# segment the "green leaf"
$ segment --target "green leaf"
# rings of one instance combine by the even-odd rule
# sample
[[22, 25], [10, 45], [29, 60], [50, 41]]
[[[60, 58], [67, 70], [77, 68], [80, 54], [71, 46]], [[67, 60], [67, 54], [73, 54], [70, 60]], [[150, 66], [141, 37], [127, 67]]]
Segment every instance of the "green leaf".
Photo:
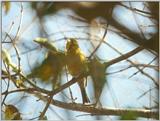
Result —
[[6, 49], [2, 49], [2, 57], [3, 61], [7, 64], [6, 65], [12, 68], [14, 72], [18, 72], [18, 67], [12, 62], [10, 54], [8, 53]]
[[121, 115], [119, 119], [122, 120], [136, 120], [137, 118], [137, 117], [136, 113], [131, 112], [127, 112], [129, 113], [126, 113], [122, 115]]
[[11, 7], [11, 3], [8, 1], [4, 2], [3, 1], [3, 5], [6, 15], [8, 13]]

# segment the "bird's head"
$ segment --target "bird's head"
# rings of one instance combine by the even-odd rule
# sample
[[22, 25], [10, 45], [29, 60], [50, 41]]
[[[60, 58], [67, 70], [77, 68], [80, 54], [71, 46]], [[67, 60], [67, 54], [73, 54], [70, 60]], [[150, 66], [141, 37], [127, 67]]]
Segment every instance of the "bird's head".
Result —
[[39, 37], [33, 40], [33, 41], [44, 47], [49, 50], [55, 52], [57, 52], [57, 50], [54, 44], [50, 42], [49, 41], [47, 38], [39, 38]]
[[66, 49], [69, 50], [74, 50], [78, 48], [79, 48], [79, 46], [77, 40], [73, 38], [68, 38], [70, 39], [67, 39]]

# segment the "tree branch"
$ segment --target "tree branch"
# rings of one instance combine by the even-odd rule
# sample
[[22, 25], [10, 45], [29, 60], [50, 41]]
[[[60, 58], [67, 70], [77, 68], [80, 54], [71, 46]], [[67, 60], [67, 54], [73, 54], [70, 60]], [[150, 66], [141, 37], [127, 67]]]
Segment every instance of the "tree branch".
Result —
[[[67, 103], [56, 100], [52, 100], [51, 103], [53, 105], [66, 109], [76, 111], [84, 112], [89, 113], [93, 115], [108, 115], [121, 116], [122, 114], [131, 113], [136, 114], [137, 117], [151, 118], [158, 119], [159, 113], [156, 111], [147, 110], [141, 109], [130, 109], [114, 108], [98, 108], [88, 105], [88, 106], [86, 105], [74, 103]], [[48, 96], [46, 99], [46, 96], [43, 96], [39, 94], [38, 95], [36, 94], [37, 98], [38, 97], [44, 101], [48, 101]]]
[[[123, 55], [108, 62], [105, 62], [104, 64], [106, 68], [111, 65], [126, 59], [134, 55], [144, 49], [142, 48], [144, 47], [139, 46], [141, 47], [138, 47], [135, 49]], [[83, 78], [88, 76], [90, 74], [88, 73], [83, 73], [78, 76], [79, 77], [74, 78], [60, 87], [54, 90], [52, 93], [54, 95], [60, 92], [73, 84], [79, 81]], [[153, 80], [156, 85], [158, 85], [158, 81], [157, 83], [155, 80]]]
[[[142, 109], [130, 109], [114, 108], [97, 108], [90, 105], [87, 105], [75, 103], [68, 103], [52, 99], [50, 97], [42, 95], [40, 92], [30, 91], [24, 90], [20, 90], [23, 91], [24, 91], [28, 93], [33, 94], [38, 98], [45, 102], [50, 102], [47, 104], [51, 104], [56, 106], [62, 108], [70, 110], [83, 112], [90, 113], [92, 115], [109, 115], [120, 116], [124, 114], [131, 113], [136, 114], [134, 115], [138, 117], [151, 118], [158, 119], [159, 113], [158, 111], [154, 111]], [[11, 91], [13, 92], [8, 92], [8, 94], [10, 94], [15, 92], [17, 91]]]
[[108, 62], [104, 62], [105, 66], [106, 67], [107, 67], [121, 61], [126, 59], [136, 54], [142, 50], [143, 50], [143, 47], [139, 46], [141, 47], [138, 47], [135, 49], [117, 58], [113, 59], [112, 60]]
[[136, 114], [136, 116], [148, 118], [149, 116], [149, 118], [153, 118], [158, 119], [158, 112], [148, 110], [138, 109], [128, 109], [112, 108], [97, 108], [89, 106], [86, 106], [81, 104], [65, 103], [60, 101], [54, 100], [52, 102], [53, 105], [63, 108], [67, 109], [72, 110], [83, 112], [85, 112], [98, 115], [113, 115], [122, 116], [120, 115], [125, 114], [129, 112]]

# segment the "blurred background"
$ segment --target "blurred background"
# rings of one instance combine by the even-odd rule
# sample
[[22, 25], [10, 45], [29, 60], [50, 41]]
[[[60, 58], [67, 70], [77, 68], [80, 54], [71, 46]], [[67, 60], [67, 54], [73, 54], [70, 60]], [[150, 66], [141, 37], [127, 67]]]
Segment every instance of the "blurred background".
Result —
[[[55, 44], [58, 49], [64, 51], [66, 43], [66, 38], [76, 38], [82, 51], [85, 53], [86, 57], [90, 57], [90, 55], [98, 45], [99, 47], [95, 53], [98, 58], [100, 58], [101, 62], [108, 62], [140, 46], [144, 47], [141, 51], [125, 60], [121, 61], [110, 66], [106, 70], [106, 80], [100, 100], [101, 100], [102, 107], [144, 109], [158, 110], [159, 101], [158, 94], [159, 88], [154, 84], [158, 81], [159, 67], [158, 69], [159, 45], [159, 2], [2, 2], [2, 49], [5, 48], [10, 55], [13, 62], [18, 65], [17, 55], [14, 47], [10, 39], [7, 35], [14, 39], [14, 42], [18, 50], [20, 58], [20, 65], [23, 73], [26, 75], [31, 72], [32, 68], [37, 64], [42, 62], [45, 57], [46, 49], [40, 46], [32, 40], [38, 37], [48, 38], [50, 42]], [[5, 103], [15, 105], [21, 113], [23, 119], [27, 120], [37, 118], [44, 107], [45, 103], [37, 98], [35, 96], [25, 92], [18, 92], [9, 94], [5, 100]], [[88, 113], [69, 110], [50, 105], [46, 113], [47, 120], [110, 120], [119, 119], [122, 117], [116, 116], [101, 116], [86, 114]], [[70, 94], [68, 89], [66, 89], [54, 96], [55, 99], [65, 102], [71, 102], [68, 98]], [[75, 103], [81, 103], [80, 93], [77, 89], [77, 84], [71, 85], [71, 90], [74, 98], [77, 98]], [[91, 79], [89, 78], [86, 90], [91, 101], [94, 100], [93, 93], [93, 88]], [[42, 88], [49, 90], [51, 89], [51, 85], [42, 82], [38, 82], [35, 84]], [[8, 88], [6, 79], [2, 79], [2, 93]], [[67, 82], [66, 74], [64, 73], [61, 80], [61, 85]], [[8, 91], [16, 89], [15, 85], [11, 82]], [[2, 120], [4, 115], [4, 107], [2, 104]], [[2, 63], [2, 69], [5, 69], [3, 62]], [[69, 80], [73, 78], [69, 75]], [[146, 118], [137, 118], [140, 119], [144, 119], [149, 120]], [[4, 100], [4, 94], [1, 99]], [[103, 37], [103, 43], [101, 41]]]

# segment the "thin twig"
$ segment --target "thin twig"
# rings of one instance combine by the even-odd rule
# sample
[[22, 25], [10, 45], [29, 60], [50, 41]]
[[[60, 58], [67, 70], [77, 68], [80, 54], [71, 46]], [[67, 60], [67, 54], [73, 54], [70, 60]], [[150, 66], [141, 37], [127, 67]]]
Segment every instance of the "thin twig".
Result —
[[152, 90], [156, 88], [157, 87], [152, 87], [154, 88], [150, 88], [150, 89], [146, 91], [137, 98], [138, 100], [145, 95]]
[[39, 120], [43, 120], [44, 117], [46, 112], [50, 105], [51, 101], [53, 97], [53, 95], [50, 95], [50, 96], [44, 109], [41, 113], [39, 117]]
[[[7, 99], [9, 87], [10, 86], [10, 82], [11, 78], [9, 70], [9, 66], [7, 65], [4, 63], [4, 65], [8, 73], [9, 77], [6, 91], [7, 93], [4, 97], [2, 102], [1, 105], [2, 106], [4, 106], [2, 105], [6, 103], [4, 103], [5, 101], [6, 97]], [[8, 66], [8, 68], [6, 67]]]
[[18, 72], [16, 73], [20, 73], [21, 68], [20, 67], [21, 64], [20, 63], [21, 58], [20, 58], [18, 50], [15, 44], [13, 39], [12, 39], [8, 33], [5, 34], [10, 38], [10, 39], [14, 48], [16, 52], [18, 63]]
[[[121, 3], [119, 5], [120, 5], [145, 17], [149, 17], [152, 18], [152, 16], [151, 15], [152, 13], [143, 10], [140, 10], [136, 8], [131, 8]], [[147, 15], [144, 15], [144, 14], [147, 14]], [[147, 16], [148, 15], [148, 16]]]
[[21, 12], [20, 17], [20, 19], [18, 28], [15, 36], [13, 40], [14, 40], [14, 44], [19, 38], [19, 36], [22, 23], [23, 13], [23, 6], [21, 1], [21, 7], [20, 14]]
[[[133, 74], [130, 76], [128, 77], [130, 78], [134, 76], [140, 72], [139, 70], [137, 71]], [[155, 57], [152, 61], [147, 64], [148, 65], [152, 63], [157, 57]], [[141, 69], [142, 72], [144, 70], [146, 66], [143, 66]]]
[[[119, 57], [108, 62], [104, 62], [106, 63], [104, 63], [107, 68], [107, 64], [108, 63], [108, 65], [111, 65], [126, 59], [127, 59], [128, 63], [129, 61], [133, 66], [134, 64], [134, 63], [128, 59], [126, 58], [128, 58], [134, 55], [144, 49], [142, 46], [138, 47], [135, 49], [131, 51], [124, 55], [122, 55]], [[157, 87], [159, 85], [157, 81], [151, 76], [147, 73], [141, 70], [139, 67], [135, 66], [141, 73], [151, 79], [155, 84]], [[108, 43], [104, 41], [104, 43], [105, 43], [110, 46]], [[117, 51], [120, 55], [121, 53]], [[116, 50], [115, 47], [114, 50]]]
[[113, 59], [112, 60], [108, 62], [104, 62], [106, 68], [109, 66], [121, 61], [126, 59], [136, 54], [142, 50], [143, 50], [143, 47], [138, 47], [129, 52], [125, 54], [120, 56], [120, 57]]
[[[10, 33], [13, 27], [14, 23], [14, 21], [12, 21], [11, 25], [8, 32], [6, 33]], [[5, 35], [4, 40], [3, 38], [2, 43], [8, 43], [6, 42], [5, 42], [7, 38], [7, 35]]]
[[[128, 69], [136, 66], [139, 67], [151, 68], [156, 70], [159, 71], [158, 66], [154, 65], [142, 64], [133, 64], [135, 65], [130, 65], [117, 71], [109, 72], [108, 71], [107, 75], [112, 74], [114, 74], [119, 73]], [[138, 72], [139, 72], [139, 71], [138, 70]]]
[[37, 91], [37, 89], [35, 88], [26, 88], [24, 89], [17, 89], [15, 90], [2, 92], [2, 95], [4, 95], [18, 92], [26, 92]]
[[[51, 103], [52, 104], [59, 107], [71, 110], [83, 112], [99, 115], [118, 115], [116, 116], [122, 115], [122, 113], [132, 112], [137, 114], [137, 116], [142, 117], [146, 117], [144, 118], [148, 117], [149, 114], [150, 118], [153, 118], [158, 119], [158, 112], [149, 110], [139, 109], [126, 109], [110, 108], [97, 108], [90, 106], [86, 106], [86, 105], [84, 106], [83, 104], [67, 103], [56, 100], [53, 100], [52, 98]], [[45, 96], [41, 95], [41, 93], [37, 92], [29, 91], [29, 93], [33, 94], [37, 97], [46, 102], [49, 98]]]
[[[144, 40], [145, 38], [146, 40], [144, 33], [141, 28], [138, 21], [136, 15], [134, 14], [136, 13], [132, 11], [133, 16], [137, 26]], [[132, 6], [131, 2], [129, 2], [130, 8], [131, 9], [133, 9]]]
[[[131, 112], [138, 115], [135, 116], [144, 117], [145, 117], [145, 118], [149, 116], [150, 116], [150, 118], [158, 119], [158, 114], [160, 114], [156, 111], [147, 110], [141, 109], [129, 109], [113, 108], [96, 108], [91, 106], [87, 106], [82, 104], [71, 103], [67, 103], [56, 100], [52, 100], [51, 103], [52, 104], [59, 107], [66, 109], [77, 111], [89, 113], [99, 115], [112, 115], [119, 116], [123, 114], [125, 114], [129, 112]], [[43, 95], [36, 94], [38, 97], [44, 101], [46, 101], [49, 99], [46, 99], [46, 96], [41, 96]]]
[[[69, 86], [69, 91], [71, 98], [72, 102], [74, 102], [74, 100], [71, 89]], [[67, 79], [67, 83], [69, 81], [67, 71], [67, 67], [65, 65], [65, 71]]]
[[108, 30], [109, 23], [107, 23], [107, 27], [106, 28], [103, 36], [99, 43], [92, 53], [90, 54], [89, 59], [91, 58], [98, 49], [103, 42]]

